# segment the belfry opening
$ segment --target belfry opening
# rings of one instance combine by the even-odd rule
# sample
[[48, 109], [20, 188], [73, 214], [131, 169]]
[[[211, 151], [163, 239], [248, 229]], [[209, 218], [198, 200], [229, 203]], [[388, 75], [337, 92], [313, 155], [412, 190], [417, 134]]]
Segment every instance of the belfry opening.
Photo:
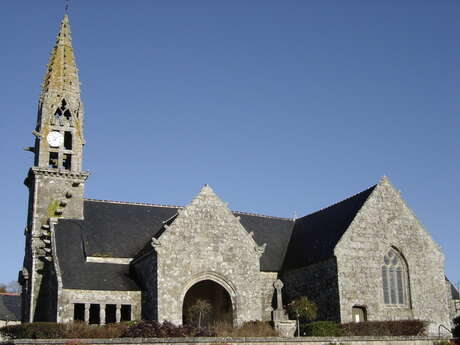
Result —
[[211, 280], [203, 280], [193, 285], [187, 292], [184, 298], [182, 311], [183, 317], [183, 324], [198, 327], [207, 327], [212, 325], [217, 322], [233, 323], [233, 310], [231, 298], [226, 289], [219, 284]]

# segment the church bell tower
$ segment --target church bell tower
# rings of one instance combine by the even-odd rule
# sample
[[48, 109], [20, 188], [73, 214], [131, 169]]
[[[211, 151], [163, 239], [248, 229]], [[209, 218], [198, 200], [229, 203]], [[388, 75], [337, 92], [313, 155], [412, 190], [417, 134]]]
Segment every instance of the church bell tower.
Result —
[[52, 245], [51, 223], [56, 222], [58, 218], [83, 219], [83, 200], [84, 184], [89, 173], [82, 170], [84, 138], [84, 113], [80, 95], [80, 85], [72, 45], [69, 21], [67, 13], [61, 21], [55, 45], [51, 52], [44, 78], [38, 104], [38, 113], [36, 126], [32, 133], [35, 137], [35, 146], [25, 149], [34, 153], [34, 164], [30, 169], [24, 184], [29, 188], [29, 201], [27, 226], [25, 230], [26, 242], [24, 266], [19, 275], [19, 280], [22, 286], [22, 322], [43, 321], [56, 321], [56, 306], [57, 284], [54, 268], [54, 255]]

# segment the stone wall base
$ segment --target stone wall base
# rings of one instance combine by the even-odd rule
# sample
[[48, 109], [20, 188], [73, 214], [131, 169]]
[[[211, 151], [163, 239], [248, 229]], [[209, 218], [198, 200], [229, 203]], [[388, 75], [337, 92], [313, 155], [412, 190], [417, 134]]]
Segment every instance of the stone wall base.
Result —
[[[335, 344], [358, 345], [433, 345], [442, 340], [448, 340], [448, 338], [428, 337], [339, 337], [335, 338], [331, 337], [315, 337], [283, 338], [275, 337], [265, 338], [262, 337], [258, 338], [130, 338], [108, 339], [83, 339], [77, 341], [87, 345], [104, 345], [108, 344], [125, 345], [192, 345], [196, 344], [205, 345], [266, 345], [324, 345]], [[5, 342], [0, 342], [0, 345], [63, 345], [69, 342], [69, 340], [61, 339], [18, 339]]]

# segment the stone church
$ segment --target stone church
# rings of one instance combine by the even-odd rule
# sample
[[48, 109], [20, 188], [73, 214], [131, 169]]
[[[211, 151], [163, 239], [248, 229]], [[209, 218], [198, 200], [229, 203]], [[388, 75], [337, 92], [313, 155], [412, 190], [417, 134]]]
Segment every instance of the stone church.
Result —
[[252, 320], [287, 320], [283, 305], [300, 296], [307, 296], [318, 305], [319, 319], [343, 322], [370, 320], [416, 319], [430, 320], [433, 331], [440, 324], [449, 325], [452, 294], [444, 275], [444, 255], [385, 176], [375, 185], [328, 207], [297, 219], [266, 216], [233, 211], [206, 184], [185, 207], [88, 199], [84, 198], [84, 186], [89, 173], [83, 170], [84, 113], [68, 18], [65, 14], [47, 66], [39, 101], [34, 146], [27, 149], [34, 153], [34, 162], [25, 180], [29, 193], [29, 200], [24, 263], [19, 275], [22, 291], [22, 318], [23, 322], [44, 321], [70, 322], [76, 320], [99, 324], [129, 320], [168, 320], [176, 324], [188, 322], [187, 309], [199, 299], [207, 299], [212, 306], [213, 319], [239, 324]]

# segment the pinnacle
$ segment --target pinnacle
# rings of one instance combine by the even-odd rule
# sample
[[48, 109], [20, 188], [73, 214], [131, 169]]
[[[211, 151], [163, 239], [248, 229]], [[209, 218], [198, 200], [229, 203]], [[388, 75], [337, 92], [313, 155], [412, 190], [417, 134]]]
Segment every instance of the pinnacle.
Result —
[[200, 191], [199, 194], [208, 195], [215, 195], [215, 194], [212, 188], [207, 184], [205, 184]]
[[71, 47], [71, 35], [70, 28], [69, 19], [67, 14], [65, 14], [62, 20], [60, 25], [60, 29], [56, 39], [56, 45], [67, 45]]
[[387, 176], [385, 175], [384, 175], [380, 178], [379, 183], [380, 184], [389, 184], [389, 180]]
[[[66, 13], [61, 22], [55, 45], [51, 52], [44, 78], [41, 91], [40, 102], [42, 103], [47, 95], [59, 95], [59, 97], [66, 97], [68, 102], [73, 100], [76, 101], [80, 99], [80, 93], [79, 82], [75, 60], [73, 52], [70, 27], [68, 15]], [[52, 101], [54, 102], [60, 102], [60, 98]]]

